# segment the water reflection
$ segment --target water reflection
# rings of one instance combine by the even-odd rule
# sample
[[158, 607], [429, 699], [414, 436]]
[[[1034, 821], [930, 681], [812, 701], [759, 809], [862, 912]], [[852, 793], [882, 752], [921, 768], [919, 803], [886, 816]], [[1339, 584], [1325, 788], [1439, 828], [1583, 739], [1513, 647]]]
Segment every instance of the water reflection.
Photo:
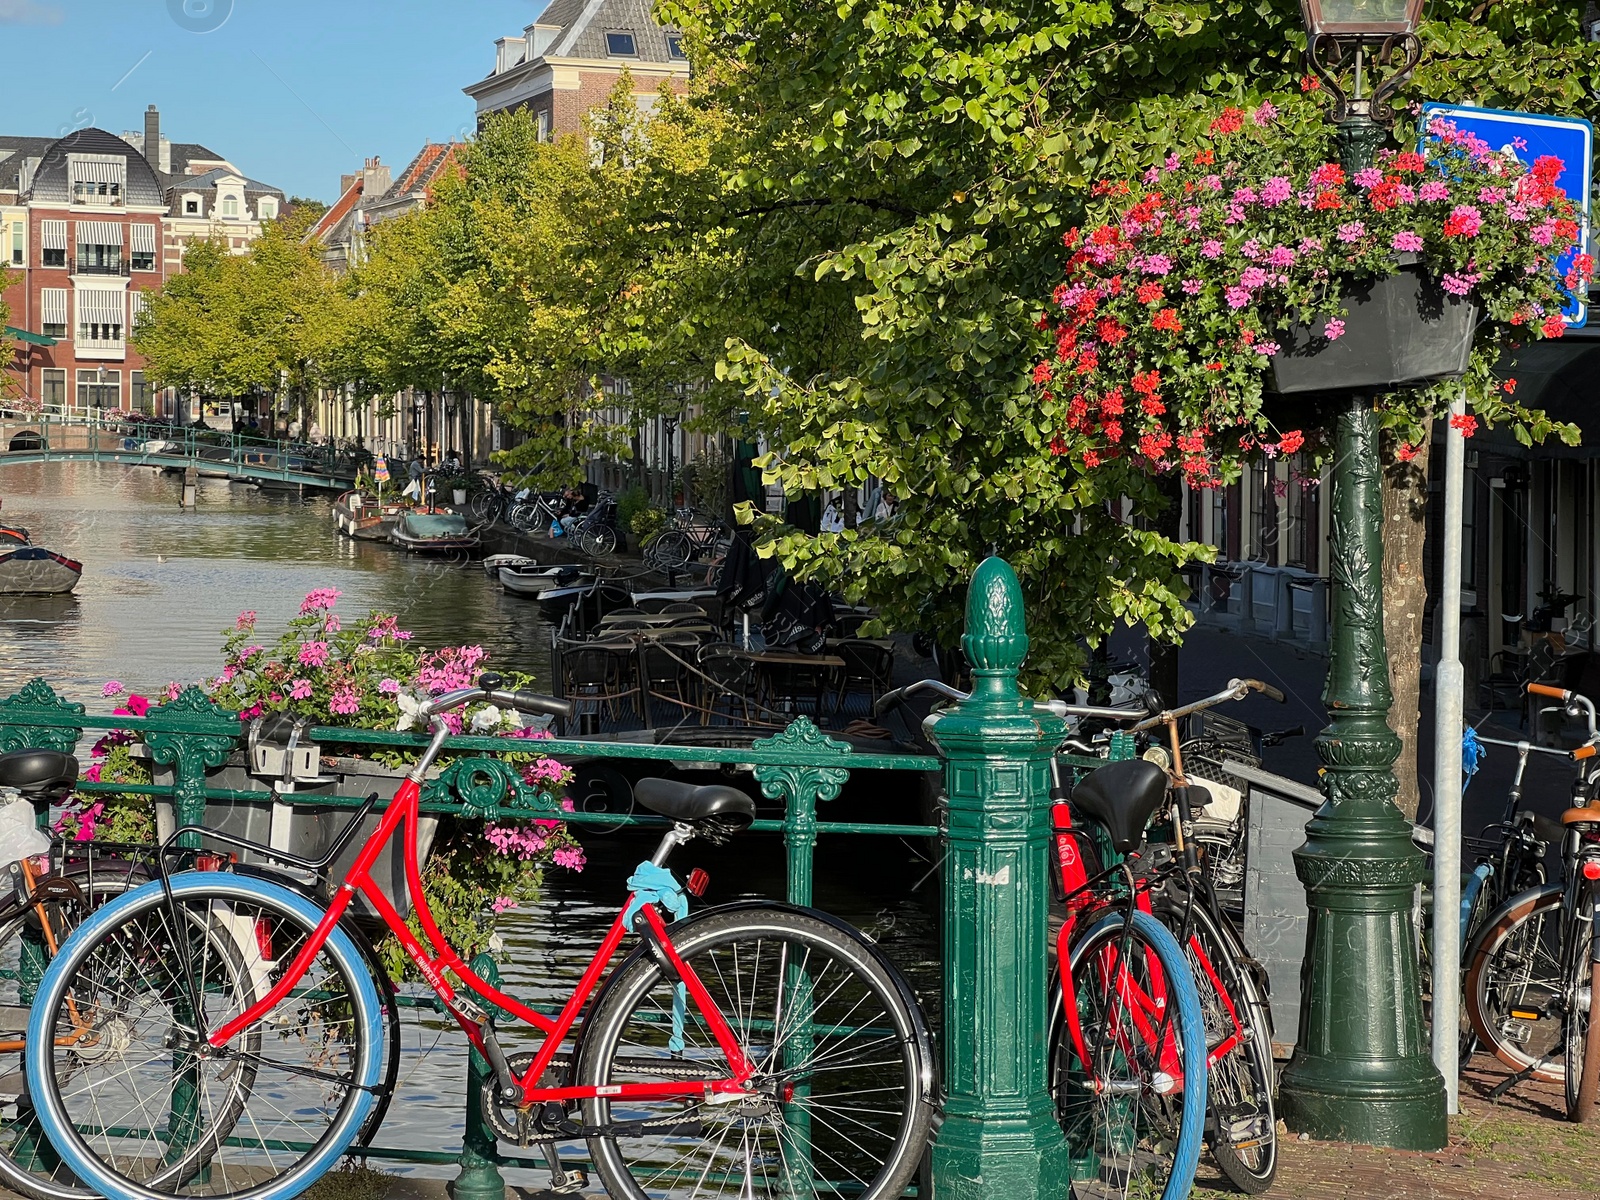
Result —
[[29, 528], [36, 542], [85, 563], [78, 590], [68, 597], [0, 597], [0, 693], [8, 693], [38, 674], [75, 699], [92, 700], [109, 677], [143, 690], [215, 674], [221, 634], [241, 609], [255, 608], [269, 634], [295, 613], [306, 591], [329, 585], [344, 591], [340, 610], [353, 615], [374, 607], [397, 613], [423, 644], [482, 643], [498, 666], [547, 675], [549, 634], [532, 603], [506, 595], [477, 569], [406, 556], [382, 544], [351, 542], [334, 534], [326, 499], [300, 500], [217, 479], [201, 479], [196, 511], [179, 509], [179, 479], [146, 468], [72, 463], [8, 466], [0, 473], [1, 517]]

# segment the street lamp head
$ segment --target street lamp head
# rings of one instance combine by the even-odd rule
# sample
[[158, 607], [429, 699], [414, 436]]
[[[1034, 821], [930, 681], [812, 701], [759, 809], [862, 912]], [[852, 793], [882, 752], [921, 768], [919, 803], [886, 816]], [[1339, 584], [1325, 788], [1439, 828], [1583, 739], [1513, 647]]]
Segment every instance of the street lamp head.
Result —
[[1424, 0], [1301, 0], [1303, 19], [1309, 38], [1325, 35], [1346, 39], [1379, 41], [1414, 33], [1421, 20]]

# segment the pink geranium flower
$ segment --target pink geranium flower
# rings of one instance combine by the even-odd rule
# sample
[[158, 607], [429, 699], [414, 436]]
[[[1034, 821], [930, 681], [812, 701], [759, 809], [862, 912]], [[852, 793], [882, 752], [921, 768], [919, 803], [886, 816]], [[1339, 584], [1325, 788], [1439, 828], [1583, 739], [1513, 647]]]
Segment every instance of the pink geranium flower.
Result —
[[318, 588], [307, 594], [300, 607], [300, 614], [305, 615], [320, 610], [332, 609], [343, 592], [334, 588]]
[[301, 645], [297, 657], [300, 664], [313, 667], [322, 667], [327, 661], [330, 654], [330, 648], [328, 643], [324, 641], [309, 641]]

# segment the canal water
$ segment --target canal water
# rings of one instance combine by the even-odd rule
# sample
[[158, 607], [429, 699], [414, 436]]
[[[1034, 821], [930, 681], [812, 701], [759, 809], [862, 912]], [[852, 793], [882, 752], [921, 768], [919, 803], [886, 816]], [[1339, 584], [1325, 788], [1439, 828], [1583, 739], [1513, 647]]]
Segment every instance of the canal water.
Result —
[[[244, 608], [257, 611], [264, 634], [273, 635], [314, 587], [339, 588], [339, 611], [351, 616], [375, 609], [394, 613], [421, 645], [481, 644], [494, 665], [548, 679], [550, 631], [535, 606], [492, 585], [478, 565], [447, 565], [405, 555], [382, 544], [350, 541], [334, 534], [328, 502], [269, 494], [223, 480], [202, 479], [195, 511], [179, 509], [179, 478], [143, 468], [73, 463], [9, 466], [0, 473], [0, 521], [27, 526], [35, 543], [84, 563], [84, 575], [75, 593], [62, 597], [0, 597], [0, 696], [41, 675], [65, 696], [98, 710], [103, 683], [114, 678], [143, 693], [216, 674], [223, 632]], [[640, 831], [578, 831], [589, 861], [582, 873], [552, 870], [541, 902], [501, 918], [507, 989], [537, 1007], [552, 1012], [565, 1000], [623, 899], [626, 874], [649, 854], [655, 839]], [[818, 847], [816, 903], [876, 937], [931, 1005], [938, 972], [935, 922], [937, 867], [927, 842], [913, 838], [829, 838]], [[459, 1147], [463, 1128], [466, 1040], [434, 1015], [408, 1009], [404, 1020], [401, 1084], [379, 1143], [415, 1150]], [[684, 869], [700, 864], [712, 875], [707, 903], [784, 895], [782, 844], [773, 836], [747, 835], [725, 848], [691, 845], [674, 860]], [[376, 1167], [451, 1178], [452, 1167], [398, 1168], [374, 1161]], [[508, 1171], [509, 1181], [534, 1187], [543, 1173]], [[512, 1048], [534, 1048], [513, 1034]]]

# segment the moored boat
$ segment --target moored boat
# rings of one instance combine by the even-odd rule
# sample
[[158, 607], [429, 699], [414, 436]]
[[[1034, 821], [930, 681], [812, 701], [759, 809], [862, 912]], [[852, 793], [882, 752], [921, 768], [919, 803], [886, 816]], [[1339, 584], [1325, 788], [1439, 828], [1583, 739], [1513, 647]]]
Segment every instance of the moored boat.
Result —
[[397, 522], [403, 506], [396, 504], [382, 504], [374, 497], [353, 490], [341, 494], [332, 505], [333, 520], [340, 533], [358, 540], [387, 541]]
[[486, 556], [482, 564], [487, 575], [492, 579], [498, 579], [498, 573], [502, 567], [530, 567], [536, 565], [536, 559], [523, 555], [504, 553], [498, 553]]
[[27, 530], [19, 526], [0, 526], [0, 594], [63, 594], [71, 591], [80, 579], [83, 568], [81, 563], [43, 548], [32, 545]]
[[550, 567], [539, 567], [535, 562], [527, 566], [503, 566], [497, 574], [503, 589], [514, 594], [536, 597], [540, 597], [550, 590], [579, 586], [593, 580], [575, 564]]
[[391, 543], [413, 553], [451, 553], [469, 551], [479, 546], [478, 532], [468, 526], [466, 518], [460, 514], [411, 511], [401, 513], [388, 537]]

